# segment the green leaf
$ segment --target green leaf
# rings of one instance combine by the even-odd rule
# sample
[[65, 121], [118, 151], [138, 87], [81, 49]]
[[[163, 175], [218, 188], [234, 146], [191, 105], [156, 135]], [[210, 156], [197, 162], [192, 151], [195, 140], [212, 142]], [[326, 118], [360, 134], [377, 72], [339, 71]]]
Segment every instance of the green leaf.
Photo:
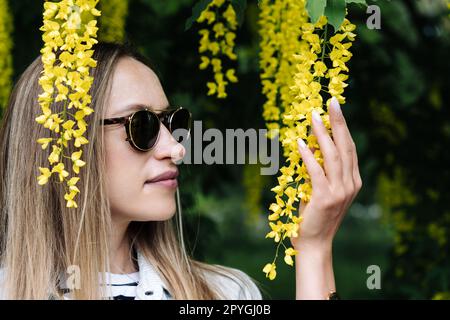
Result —
[[212, 3], [212, 0], [199, 0], [194, 6], [192, 10], [192, 16], [188, 19], [187, 20], [185, 26], [185, 31], [186, 31], [192, 27], [193, 23], [197, 20], [200, 15], [206, 8], [211, 1]]
[[231, 3], [236, 13], [237, 20], [239, 27], [241, 26], [244, 20], [244, 16], [245, 10], [247, 6], [247, 0], [232, 0]]
[[348, 4], [352, 3], [361, 4], [367, 6], [366, 0], [346, 0], [344, 1]]
[[329, 24], [331, 24], [334, 28], [335, 32], [338, 31], [344, 20], [346, 12], [345, 10], [346, 8], [346, 2], [343, 0], [327, 0], [327, 3], [325, 11], [325, 15], [327, 16]]
[[326, 6], [326, 0], [307, 0], [306, 8], [307, 10], [312, 23], [313, 23], [317, 22], [320, 17], [324, 14], [324, 10]]

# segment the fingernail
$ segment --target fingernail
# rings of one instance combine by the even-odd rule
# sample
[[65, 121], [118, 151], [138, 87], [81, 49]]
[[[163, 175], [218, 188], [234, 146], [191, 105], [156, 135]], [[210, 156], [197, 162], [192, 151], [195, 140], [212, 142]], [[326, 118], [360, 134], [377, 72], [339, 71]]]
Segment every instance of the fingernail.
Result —
[[312, 113], [313, 118], [318, 122], [322, 122], [322, 120], [320, 116], [317, 112], [318, 111], [313, 110]]
[[297, 139], [298, 145], [302, 148], [306, 148], [306, 145], [304, 141], [302, 140], [304, 139], [299, 138]]
[[339, 103], [336, 97], [332, 97], [331, 101], [330, 103], [335, 110], [336, 111], [341, 112], [340, 104]]

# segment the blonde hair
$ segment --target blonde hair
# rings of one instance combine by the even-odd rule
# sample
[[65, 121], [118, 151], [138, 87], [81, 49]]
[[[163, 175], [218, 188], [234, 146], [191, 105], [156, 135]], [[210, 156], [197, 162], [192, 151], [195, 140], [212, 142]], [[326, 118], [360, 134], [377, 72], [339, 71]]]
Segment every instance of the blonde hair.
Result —
[[[96, 111], [90, 116], [86, 136], [91, 143], [83, 146], [83, 153], [88, 161], [79, 174], [80, 199], [78, 208], [66, 208], [63, 185], [53, 180], [43, 186], [38, 185], [36, 179], [39, 166], [48, 167], [47, 155], [36, 141], [40, 137], [53, 137], [53, 132], [36, 123], [35, 118], [41, 113], [37, 98], [41, 91], [38, 80], [42, 71], [41, 57], [37, 58], [22, 75], [15, 86], [2, 121], [0, 132], [0, 146], [1, 150], [0, 171], [1, 180], [0, 189], [0, 260], [4, 273], [3, 291], [8, 299], [47, 299], [51, 296], [62, 298], [59, 283], [61, 274], [65, 274], [68, 267], [74, 265], [80, 268], [80, 288], [73, 291], [72, 299], [100, 299], [105, 296], [99, 285], [99, 272], [108, 272], [110, 259], [109, 238], [111, 230], [111, 218], [108, 198], [105, 192], [105, 156], [103, 127], [98, 125], [100, 119], [105, 118], [114, 69], [121, 57], [131, 57], [151, 66], [147, 61], [127, 47], [121, 45], [101, 43], [96, 46], [94, 57], [99, 64], [91, 71], [94, 81], [91, 89], [92, 101], [91, 107]], [[246, 281], [238, 270], [217, 265], [211, 265], [193, 260], [186, 252], [183, 239], [180, 199], [177, 189], [177, 211], [174, 218], [166, 221], [132, 222], [127, 231], [131, 248], [136, 248], [155, 268], [167, 286], [174, 299], [221, 299], [227, 298], [206, 279], [205, 273], [215, 274], [238, 279], [241, 287]], [[64, 159], [66, 168], [70, 166], [70, 160]], [[68, 154], [73, 153], [69, 146]]]

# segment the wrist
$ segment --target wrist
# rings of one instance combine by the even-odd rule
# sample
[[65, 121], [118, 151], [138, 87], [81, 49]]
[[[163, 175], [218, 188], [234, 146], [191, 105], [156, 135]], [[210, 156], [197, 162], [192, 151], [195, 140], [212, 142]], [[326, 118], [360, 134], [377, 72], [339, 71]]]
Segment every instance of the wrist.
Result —
[[296, 250], [300, 252], [310, 253], [314, 253], [316, 255], [321, 255], [326, 256], [331, 255], [332, 251], [332, 247], [333, 245], [331, 240], [326, 240], [306, 239], [299, 239], [298, 243], [295, 247]]
[[314, 264], [322, 268], [326, 268], [328, 269], [331, 264], [332, 267], [332, 250], [331, 246], [321, 245], [313, 245], [305, 244], [295, 249], [299, 252], [295, 256], [296, 265], [300, 265], [300, 260], [314, 262]]
[[332, 247], [331, 243], [317, 243], [305, 242], [300, 246], [298, 246], [298, 253], [295, 257], [296, 275], [296, 299], [328, 299], [330, 292], [336, 291], [333, 268]]

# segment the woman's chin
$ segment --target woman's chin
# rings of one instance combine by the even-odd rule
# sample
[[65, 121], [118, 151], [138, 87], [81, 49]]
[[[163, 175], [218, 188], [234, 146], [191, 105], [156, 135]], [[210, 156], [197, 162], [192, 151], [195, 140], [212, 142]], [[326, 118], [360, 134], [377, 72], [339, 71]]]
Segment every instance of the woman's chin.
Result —
[[176, 204], [174, 200], [170, 201], [160, 202], [159, 201], [157, 205], [151, 204], [142, 209], [142, 213], [137, 216], [132, 220], [137, 221], [161, 221], [168, 220], [172, 218], [176, 212]]

